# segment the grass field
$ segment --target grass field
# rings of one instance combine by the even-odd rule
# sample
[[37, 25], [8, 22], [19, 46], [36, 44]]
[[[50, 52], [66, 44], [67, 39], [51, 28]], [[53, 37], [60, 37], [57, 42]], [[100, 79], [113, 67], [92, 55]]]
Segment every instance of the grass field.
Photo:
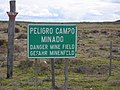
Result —
[[[120, 24], [118, 23], [77, 23], [78, 32], [77, 41], [77, 57], [72, 59], [67, 59], [69, 63], [68, 81], [69, 85], [69, 90], [120, 90]], [[26, 22], [17, 22], [16, 24], [16, 28], [18, 29], [15, 34], [15, 40], [14, 61], [14, 70], [13, 79], [6, 79], [6, 75], [7, 69], [6, 71], [7, 44], [7, 39], [8, 37], [6, 32], [7, 28], [7, 22], [0, 22], [0, 90], [34, 90], [35, 88], [35, 64], [34, 59], [30, 60], [27, 57], [26, 51], [27, 45], [27, 24], [30, 24]], [[38, 79], [37, 80], [38, 86], [38, 90], [52, 90], [51, 77], [51, 67], [50, 60], [48, 59], [38, 59], [37, 66]], [[55, 90], [64, 90], [64, 69], [65, 63], [64, 59], [56, 59], [55, 62], [55, 81], [57, 89]], [[109, 76], [109, 65], [110, 59], [109, 61], [110, 51], [110, 42], [111, 40], [113, 44], [112, 57], [112, 74], [113, 75]], [[47, 64], [43, 62], [46, 60]]]

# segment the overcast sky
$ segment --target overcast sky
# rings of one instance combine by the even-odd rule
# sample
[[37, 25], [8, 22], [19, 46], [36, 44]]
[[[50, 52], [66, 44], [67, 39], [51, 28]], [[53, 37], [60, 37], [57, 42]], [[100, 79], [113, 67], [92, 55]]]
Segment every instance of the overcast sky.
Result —
[[[113, 21], [120, 20], [120, 0], [16, 0], [16, 12], [18, 12], [18, 14], [16, 18], [16, 20], [25, 21], [34, 21], [51, 22], [79, 22], [88, 21], [92, 22], [94, 21], [98, 22], [105, 21]], [[6, 13], [8, 11], [10, 11], [9, 5], [9, 1], [11, 0], [0, 0], [0, 20], [8, 20], [8, 17]]]

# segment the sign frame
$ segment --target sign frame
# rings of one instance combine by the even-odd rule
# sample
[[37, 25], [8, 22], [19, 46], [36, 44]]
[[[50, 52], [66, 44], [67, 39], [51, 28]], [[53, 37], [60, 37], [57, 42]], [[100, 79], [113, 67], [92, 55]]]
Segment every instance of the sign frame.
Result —
[[[33, 59], [38, 58], [47, 58], [45, 59], [52, 58], [76, 58], [77, 54], [77, 25], [75, 24], [28, 24], [27, 31], [27, 57], [31, 59], [35, 58]], [[39, 26], [75, 26], [75, 31], [76, 29], [75, 33], [76, 31], [75, 36], [75, 44], [74, 42], [75, 46], [75, 55], [73, 56], [68, 56], [64, 57], [66, 56], [62, 57], [61, 56], [55, 57], [49, 57], [51, 56], [45, 57], [33, 57], [29, 56], [29, 52], [30, 54], [29, 49], [29, 42], [30, 44], [29, 39], [29, 26], [32, 26], [30, 25]]]

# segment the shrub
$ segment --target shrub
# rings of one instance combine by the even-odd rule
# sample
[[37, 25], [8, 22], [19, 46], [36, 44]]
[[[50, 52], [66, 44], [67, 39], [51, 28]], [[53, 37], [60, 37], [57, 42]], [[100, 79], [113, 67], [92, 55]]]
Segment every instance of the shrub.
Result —
[[57, 64], [63, 64], [64, 60], [65, 59], [61, 59], [57, 58], [53, 61]]
[[101, 34], [107, 35], [108, 34], [107, 31], [103, 30], [102, 32], [101, 30]]
[[113, 86], [120, 86], [120, 80], [114, 80], [110, 82], [110, 85]]
[[98, 49], [108, 51], [108, 48], [104, 47], [101, 47]]
[[99, 33], [99, 31], [97, 30], [93, 30], [89, 33]]
[[27, 35], [25, 34], [21, 34], [16, 38], [19, 39], [27, 39]]
[[23, 46], [17, 45], [15, 43], [14, 48], [14, 52], [16, 53], [20, 52], [18, 53], [23, 52], [25, 51], [25, 48]]
[[23, 28], [27, 29], [27, 26], [23, 26]]
[[7, 63], [3, 61], [0, 66], [2, 67], [6, 67], [7, 65]]
[[32, 67], [34, 63], [35, 62], [27, 60], [25, 61], [20, 61], [20, 63], [17, 67], [21, 69], [25, 69], [26, 68]]
[[19, 33], [20, 31], [21, 30], [17, 27], [15, 27], [15, 33]]
[[118, 32], [117, 31], [116, 36], [120, 37], [120, 32]]
[[37, 63], [37, 67], [39, 67], [37, 70], [38, 73], [46, 73], [47, 70], [48, 72], [50, 68], [48, 64], [47, 63], [38, 61]]
[[80, 66], [78, 67], [73, 69], [73, 72], [78, 73], [85, 74], [89, 74], [92, 70], [93, 69], [89, 66]]
[[5, 32], [9, 29], [5, 27], [3, 27], [5, 28], [0, 28], [0, 31], [3, 31]]
[[114, 52], [118, 53], [119, 51], [119, 47], [114, 47], [112, 48], [112, 52], [116, 53]]
[[7, 46], [7, 41], [4, 39], [0, 39], [0, 46]]

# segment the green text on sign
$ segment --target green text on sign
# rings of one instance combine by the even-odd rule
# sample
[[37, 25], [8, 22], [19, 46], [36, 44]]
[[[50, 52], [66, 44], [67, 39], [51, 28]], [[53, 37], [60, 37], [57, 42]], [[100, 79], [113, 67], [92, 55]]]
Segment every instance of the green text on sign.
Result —
[[28, 33], [27, 37], [28, 39], [27, 44], [27, 48], [28, 58], [74, 58], [76, 56], [77, 42], [77, 29], [76, 25], [66, 24], [67, 25], [63, 24], [45, 24], [47, 25], [39, 24], [31, 24], [29, 25], [28, 26]]

